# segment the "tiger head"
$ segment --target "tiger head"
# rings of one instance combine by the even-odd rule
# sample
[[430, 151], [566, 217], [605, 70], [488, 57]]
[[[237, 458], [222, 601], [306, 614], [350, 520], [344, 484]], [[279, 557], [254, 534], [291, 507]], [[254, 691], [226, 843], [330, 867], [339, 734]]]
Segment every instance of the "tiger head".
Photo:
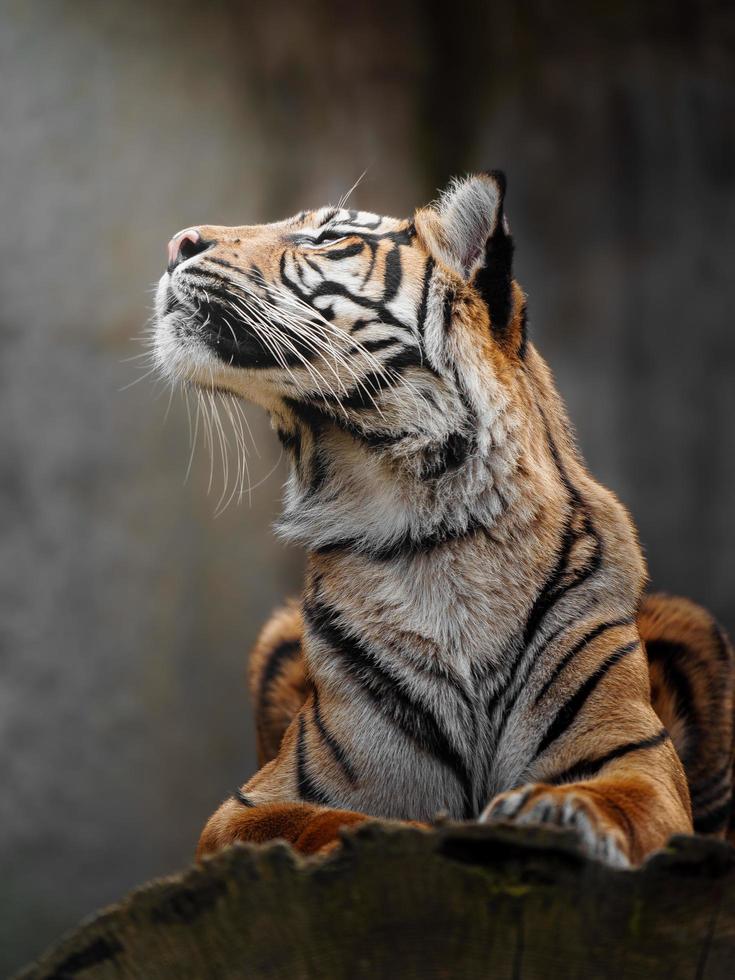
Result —
[[[450, 521], [468, 521], [481, 493], [488, 511], [500, 508], [502, 476], [518, 465], [518, 432], [528, 408], [525, 387], [518, 382], [527, 358], [525, 297], [512, 276], [513, 245], [504, 211], [505, 178], [496, 171], [453, 181], [437, 202], [403, 220], [329, 206], [271, 224], [230, 227], [202, 225], [179, 232], [169, 244], [169, 262], [156, 296], [155, 358], [167, 376], [236, 395], [264, 406], [295, 463], [282, 527], [311, 544], [323, 544], [336, 527], [362, 536], [370, 526], [386, 540]], [[443, 493], [450, 485], [463, 487], [468, 505], [457, 507], [458, 493]], [[331, 500], [330, 531], [325, 530], [324, 509]], [[452, 496], [452, 517], [441, 503]]]

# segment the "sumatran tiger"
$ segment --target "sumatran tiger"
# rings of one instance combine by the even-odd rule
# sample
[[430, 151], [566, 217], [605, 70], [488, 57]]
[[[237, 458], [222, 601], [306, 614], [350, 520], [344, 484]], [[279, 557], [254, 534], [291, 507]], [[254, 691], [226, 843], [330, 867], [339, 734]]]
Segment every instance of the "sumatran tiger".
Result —
[[214, 391], [228, 392], [264, 407], [293, 464], [278, 531], [309, 552], [303, 600], [277, 613], [261, 634], [251, 664], [262, 768], [215, 812], [203, 829], [198, 854], [206, 856], [232, 842], [283, 838], [305, 853], [333, 848], [343, 827], [376, 817], [424, 824], [441, 812], [451, 819], [563, 826], [576, 831], [587, 854], [617, 866], [635, 865], [675, 833], [727, 834], [730, 813], [733, 734], [733, 649], [708, 613], [686, 600], [644, 595], [646, 569], [634, 526], [622, 504], [585, 469], [549, 369], [527, 336], [526, 299], [512, 272], [513, 243], [504, 211], [505, 178], [496, 171], [453, 181], [436, 203], [403, 220], [329, 206], [269, 225], [189, 227], [172, 238], [156, 301], [155, 356], [166, 375]]

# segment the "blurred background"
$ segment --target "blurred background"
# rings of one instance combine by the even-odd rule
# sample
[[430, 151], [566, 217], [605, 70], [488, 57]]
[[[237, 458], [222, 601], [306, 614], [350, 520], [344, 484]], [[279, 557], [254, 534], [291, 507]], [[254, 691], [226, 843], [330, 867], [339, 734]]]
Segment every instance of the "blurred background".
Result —
[[209, 455], [200, 443], [185, 484], [190, 442], [185, 401], [155, 385], [135, 359], [169, 236], [184, 225], [255, 223], [335, 200], [367, 169], [353, 200], [358, 207], [404, 216], [433, 197], [449, 176], [474, 168], [503, 167], [509, 176], [508, 209], [517, 243], [517, 274], [530, 295], [532, 335], [555, 371], [592, 470], [621, 495], [638, 522], [655, 586], [694, 596], [735, 630], [735, 523], [731, 511], [735, 478], [735, 330], [735, 27], [731, 4], [710, 2], [422, 2], [418, 0], [242, 3], [208, 0], [89, 2], [6, 0], [0, 7], [0, 215], [0, 869], [0, 973], [22, 964], [83, 916], [147, 879], [187, 865], [205, 817], [255, 766], [253, 734], [244, 681], [245, 652], [273, 605], [298, 588], [303, 556], [278, 544], [270, 531], [286, 473], [265, 417], [247, 408], [261, 456], [251, 455], [252, 498], [216, 517], [217, 492], [207, 494]]

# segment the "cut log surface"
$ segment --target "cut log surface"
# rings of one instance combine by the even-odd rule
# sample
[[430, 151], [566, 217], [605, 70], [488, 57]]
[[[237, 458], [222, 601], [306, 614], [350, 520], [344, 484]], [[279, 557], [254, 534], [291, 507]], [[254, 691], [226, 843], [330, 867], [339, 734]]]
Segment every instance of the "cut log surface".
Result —
[[582, 856], [573, 837], [552, 831], [446, 824], [426, 832], [384, 824], [367, 824], [344, 836], [344, 847], [325, 858], [302, 859], [283, 843], [237, 846], [179, 876], [147, 884], [116, 905], [89, 919], [19, 976], [26, 980], [142, 980], [226, 980], [232, 978], [351, 980], [355, 978], [553, 980], [588, 980], [592, 978], [664, 980], [716, 980], [735, 977], [735, 847], [702, 838], [675, 838], [637, 871], [616, 871]]

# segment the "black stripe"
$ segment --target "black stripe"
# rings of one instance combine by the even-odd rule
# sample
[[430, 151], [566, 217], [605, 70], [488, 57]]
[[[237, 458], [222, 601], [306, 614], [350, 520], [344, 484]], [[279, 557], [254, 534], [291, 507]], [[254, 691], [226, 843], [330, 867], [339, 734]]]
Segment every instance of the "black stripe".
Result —
[[473, 283], [487, 305], [490, 317], [490, 325], [493, 332], [501, 337], [505, 335], [510, 321], [512, 292], [512, 264], [514, 248], [513, 238], [504, 231], [501, 209], [495, 231], [488, 241], [485, 250], [485, 262], [475, 275]]
[[695, 694], [681, 662], [689, 658], [691, 661], [691, 653], [685, 645], [667, 640], [651, 640], [645, 644], [649, 664], [658, 664], [661, 669], [666, 686], [674, 693], [679, 716], [686, 724], [694, 743], [686, 753], [685, 762], [698, 754], [699, 737], [698, 720], [695, 708]]
[[450, 287], [446, 290], [443, 303], [443, 326], [444, 334], [447, 335], [451, 328], [454, 309], [454, 304], [456, 296], [454, 289]]
[[395, 298], [400, 288], [403, 276], [400, 250], [400, 246], [394, 245], [386, 256], [384, 273], [383, 277], [385, 285], [382, 301], [385, 305]]
[[295, 266], [298, 278], [303, 287], [305, 285], [305, 276], [303, 267], [305, 264], [305, 256], [294, 252], [293, 256], [294, 266]]
[[[370, 697], [381, 713], [386, 717], [405, 735], [454, 774], [462, 788], [465, 814], [470, 817], [472, 809], [471, 801], [472, 795], [471, 778], [464, 761], [434, 717], [424, 704], [416, 700], [403, 679], [394, 675], [379, 662], [373, 653], [340, 625], [336, 610], [316, 600], [304, 603], [304, 615], [309, 628], [340, 658], [348, 674]], [[441, 808], [441, 801], [437, 801], [437, 806]]]
[[660, 745], [669, 740], [669, 734], [664, 728], [655, 735], [639, 741], [625, 743], [599, 757], [583, 759], [563, 771], [549, 777], [545, 777], [544, 781], [554, 785], [570, 782], [575, 782], [592, 778], [607, 764], [634, 752], [652, 748]]
[[324, 724], [319, 707], [319, 698], [317, 689], [313, 687], [313, 699], [312, 712], [313, 720], [321, 738], [327, 746], [349, 782], [354, 786], [357, 781], [356, 774], [350, 763], [344, 748], [328, 730]]
[[316, 404], [303, 403], [285, 396], [284, 401], [300, 421], [312, 432], [315, 442], [317, 437], [326, 426], [332, 426], [349, 435], [370, 448], [379, 449], [395, 444], [406, 438], [415, 436], [415, 433], [394, 430], [387, 432], [377, 429], [370, 431], [365, 431], [356, 424], [337, 413], [333, 415], [325, 411]]
[[[350, 221], [357, 229], [375, 229], [379, 227], [383, 219], [379, 216], [374, 222], [358, 223], [357, 218], [359, 212], [351, 208], [348, 212]], [[339, 224], [344, 224], [347, 222], [342, 222]]]
[[328, 466], [320, 451], [319, 438], [325, 425], [332, 421], [330, 417], [325, 414], [312, 411], [310, 406], [305, 406], [291, 398], [284, 398], [285, 402], [311, 437], [311, 452], [308, 458], [308, 473], [305, 466], [299, 468], [299, 477], [308, 484], [307, 495], [315, 495], [326, 481], [328, 474]]
[[[420, 477], [425, 480], [435, 480], [453, 470], [458, 469], [477, 448], [477, 432], [478, 424], [477, 415], [459, 375], [459, 371], [455, 370], [454, 381], [460, 400], [465, 411], [464, 432], [451, 432], [440, 445], [431, 447], [426, 450], [426, 461]], [[505, 502], [501, 500], [502, 510], [506, 509]], [[451, 316], [451, 308], [448, 314], [445, 306], [445, 316]]]
[[524, 302], [521, 313], [521, 322], [520, 341], [518, 353], [521, 359], [525, 358], [528, 341], [528, 314], [526, 305]]
[[371, 325], [381, 325], [381, 320], [369, 318], [359, 318], [350, 325], [350, 334], [354, 334]]
[[370, 249], [371, 255], [368, 267], [362, 279], [361, 284], [364, 287], [370, 279], [373, 273], [376, 262], [378, 249], [377, 243], [368, 240], [366, 243]]
[[[228, 261], [222, 258], [210, 255], [208, 255], [205, 261], [208, 263], [212, 263], [234, 271], [242, 275], [244, 272], [243, 268]], [[229, 280], [223, 279], [222, 281], [231, 284]]]
[[257, 805], [245, 795], [241, 789], [236, 789], [232, 795], [232, 799], [244, 806], [249, 808], [253, 808]]
[[590, 630], [576, 642], [555, 666], [551, 674], [541, 688], [535, 699], [534, 703], [538, 705], [555, 680], [573, 658], [588, 644], [592, 642], [605, 632], [616, 627], [634, 624], [630, 617], [600, 624]]
[[320, 257], [332, 261], [337, 261], [355, 256], [363, 251], [365, 246], [365, 242], [359, 241], [340, 249], [333, 249], [320, 253]]
[[539, 745], [537, 755], [543, 753], [549, 746], [566, 732], [582, 709], [587, 699], [613, 666], [617, 665], [622, 659], [634, 650], [639, 647], [639, 641], [635, 640], [616, 650], [606, 658], [593, 674], [588, 677], [571, 697], [564, 704], [557, 713]]
[[464, 528], [455, 528], [441, 525], [433, 532], [421, 538], [414, 538], [409, 531], [395, 541], [381, 547], [373, 547], [356, 539], [337, 539], [315, 549], [317, 553], [324, 554], [339, 550], [350, 551], [362, 554], [369, 560], [383, 562], [412, 557], [429, 552], [439, 547], [467, 539], [480, 533], [490, 533], [486, 526], [478, 519], [472, 518]]
[[712, 637], [717, 649], [718, 659], [726, 663], [730, 663], [732, 659], [732, 649], [725, 631], [721, 628], [719, 624], [715, 622], [712, 627]]
[[573, 501], [577, 505], [583, 505], [583, 500], [579, 491], [572, 482], [566, 471], [559, 450], [553, 437], [544, 412], [537, 401], [537, 407], [543, 423], [547, 445], [559, 477]]
[[369, 372], [356, 382], [349, 393], [334, 399], [327, 397], [325, 401], [332, 401], [346, 408], [359, 409], [375, 408], [374, 398], [377, 394], [389, 387], [393, 387], [407, 368], [428, 368], [422, 364], [419, 348], [415, 347], [407, 347], [393, 355], [384, 362], [381, 369]]
[[[286, 270], [286, 252], [280, 258], [279, 270], [282, 281], [296, 296], [308, 305], [314, 306], [313, 300], [322, 296], [343, 296], [356, 304], [373, 310], [382, 324], [395, 326], [412, 334], [411, 329], [387, 309], [384, 301], [377, 301], [360, 294], [354, 294], [342, 284], [325, 279], [310, 292], [305, 291], [298, 283], [289, 276]], [[406, 238], [405, 233], [398, 232], [377, 236], [371, 236], [367, 243], [385, 238], [397, 243], [404, 243]], [[261, 271], [254, 266], [256, 282], [267, 290], [268, 284]], [[241, 269], [224, 260], [212, 259], [215, 263], [242, 273]], [[301, 339], [295, 334], [286, 331], [292, 341]], [[233, 283], [227, 282], [228, 287], [234, 287]], [[339, 256], [337, 252], [323, 254], [330, 254]], [[319, 269], [320, 274], [324, 276], [323, 270]], [[279, 325], [281, 330], [285, 329], [283, 325]]]
[[728, 782], [708, 794], [699, 796], [695, 801], [692, 796], [692, 808], [696, 815], [705, 812], [712, 807], [722, 801], [725, 797], [729, 797], [732, 791], [729, 779]]
[[326, 225], [339, 213], [339, 209], [336, 207], [331, 207], [326, 213], [317, 227], [321, 228]]
[[277, 428], [277, 435], [285, 450], [290, 453], [297, 468], [300, 462], [301, 450], [301, 433], [296, 429], [291, 432], [288, 432], [281, 428]]
[[[602, 542], [589, 517], [582, 496], [569, 477], [562, 462], [558, 448], [552, 436], [545, 416], [541, 408], [537, 406], [544, 425], [547, 445], [559, 478], [570, 496], [571, 512], [564, 529], [555, 565], [538, 594], [527, 619], [523, 642], [526, 647], [531, 643], [543, 619], [553, 606], [572, 589], [577, 587], [589, 578], [601, 567], [603, 555]], [[573, 546], [579, 538], [573, 528], [573, 522], [579, 510], [584, 517], [582, 530], [579, 537], [586, 535], [591, 536], [595, 543], [595, 550], [589, 562], [574, 573], [570, 581], [562, 585]]]
[[561, 541], [557, 554], [557, 558], [554, 566], [536, 597], [526, 621], [523, 634], [523, 646], [528, 647], [532, 641], [539, 627], [542, 620], [555, 601], [554, 594], [566, 570], [569, 558], [575, 539], [575, 534], [569, 522], [564, 527]]
[[[57, 963], [53, 973], [46, 975], [61, 980], [66, 977], [70, 980], [96, 966], [115, 960], [124, 950], [122, 943], [116, 938], [100, 937], [65, 957], [62, 961]], [[186, 907], [187, 913], [191, 910], [196, 915], [200, 894], [208, 905], [209, 895], [219, 894], [219, 888], [214, 888], [214, 880], [210, 886], [213, 891], [201, 892], [191, 889], [173, 899], [167, 900]], [[165, 916], [167, 922], [167, 904], [157, 905], [152, 917], [154, 921]], [[113, 968], [114, 972], [120, 975], [123, 971]], [[112, 972], [103, 968], [106, 973]]]
[[[495, 743], [499, 744], [521, 692], [525, 690], [529, 678], [542, 655], [563, 633], [573, 628], [577, 624], [567, 622], [558, 626], [550, 633], [545, 636], [542, 642], [536, 649], [532, 657], [527, 658], [520, 679], [518, 676], [523, 659], [521, 655], [524, 651], [520, 650], [514, 664], [514, 669], [500, 691], [496, 692], [495, 703], [505, 696], [515, 681], [515, 687], [512, 697], [508, 701], [503, 703], [500, 722], [495, 734]], [[587, 608], [577, 610], [577, 614], [582, 617], [588, 612]]]
[[312, 271], [324, 278], [324, 272], [312, 259], [305, 255], [304, 254], [303, 260], [309, 267]]
[[476, 446], [475, 438], [459, 432], [453, 432], [448, 435], [443, 443], [436, 449], [426, 451], [427, 460], [422, 469], [420, 477], [424, 480], [436, 479], [462, 466], [467, 459], [473, 452]]
[[310, 460], [311, 467], [309, 479], [308, 495], [313, 496], [324, 486], [328, 479], [329, 469], [328, 463], [322, 454], [315, 433], [312, 448], [312, 452]]
[[299, 726], [296, 756], [297, 768], [297, 780], [298, 792], [301, 799], [307, 802], [328, 806], [330, 801], [326, 795], [316, 784], [307, 771], [305, 724], [304, 714], [299, 715]]
[[269, 688], [279, 673], [285, 661], [294, 659], [300, 654], [301, 645], [299, 640], [286, 640], [274, 647], [269, 656], [263, 669], [259, 686], [259, 705], [267, 704], [269, 697]]
[[705, 816], [701, 817], [695, 817], [694, 822], [694, 828], [695, 832], [705, 834], [721, 831], [727, 827], [731, 811], [732, 802], [729, 798], [724, 804]]
[[[410, 245], [415, 234], [415, 230], [409, 224], [404, 228], [379, 233], [375, 231], [383, 221], [382, 217], [371, 223], [357, 223], [353, 217], [350, 226], [350, 233], [357, 235], [367, 243], [384, 241], [388, 241], [402, 245]], [[337, 229], [350, 223], [347, 222], [337, 222]]]
[[421, 298], [417, 319], [417, 328], [420, 335], [423, 336], [427, 311], [428, 301], [428, 297], [435, 264], [433, 258], [429, 257], [426, 262], [424, 273]]
[[366, 351], [374, 353], [396, 344], [400, 342], [398, 338], [394, 337], [389, 337], [362, 341], [360, 347], [347, 352], [350, 354], [358, 354], [362, 351]]
[[730, 779], [733, 767], [732, 759], [728, 759], [725, 765], [719, 770], [710, 776], [704, 781], [691, 788], [692, 799], [701, 799], [711, 794], [712, 791], [721, 792], [721, 785], [726, 779]]

